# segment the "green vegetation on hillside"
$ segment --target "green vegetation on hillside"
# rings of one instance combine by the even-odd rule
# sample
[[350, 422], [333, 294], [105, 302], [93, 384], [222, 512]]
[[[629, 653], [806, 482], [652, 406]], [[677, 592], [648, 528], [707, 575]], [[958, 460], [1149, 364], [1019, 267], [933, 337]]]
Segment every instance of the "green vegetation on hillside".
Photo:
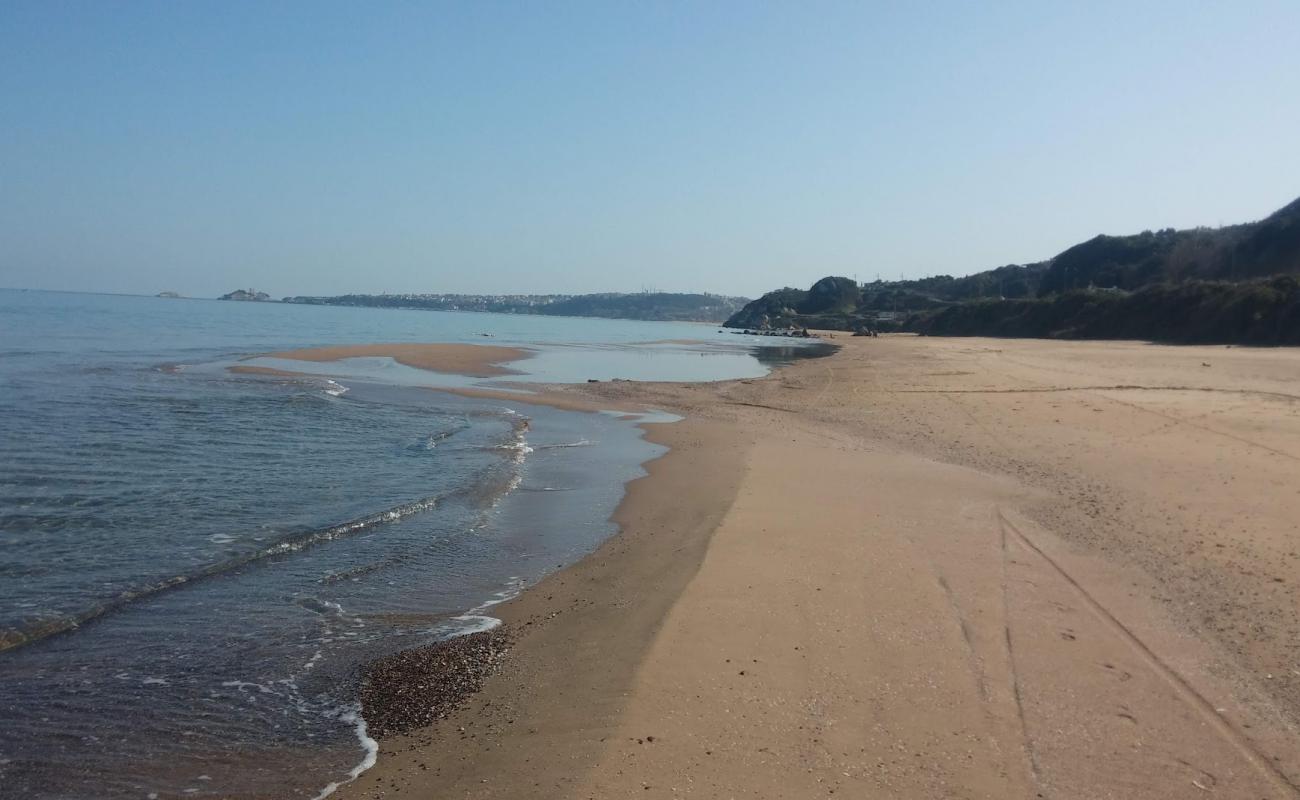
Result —
[[1300, 344], [1300, 290], [1295, 275], [1300, 274], [1300, 203], [1298, 199], [1262, 221], [1213, 229], [1147, 231], [1129, 236], [1099, 236], [1069, 248], [1046, 262], [1005, 266], [963, 277], [940, 276], [908, 281], [878, 281], [858, 287], [847, 277], [823, 278], [807, 291], [788, 288], [769, 293], [751, 303], [724, 323], [730, 327], [755, 328], [811, 327], [844, 330], [860, 329], [905, 330], [936, 335], [971, 335], [1072, 338], [1132, 338], [1165, 341], [1270, 344]]
[[1134, 339], [1188, 343], [1300, 344], [1300, 280], [1290, 274], [1242, 282], [1196, 281], [1151, 284], [1135, 292], [1090, 289], [1074, 290], [1044, 298], [975, 301], [953, 305], [934, 313], [916, 315], [903, 322], [899, 328], [932, 335], [1110, 339]]

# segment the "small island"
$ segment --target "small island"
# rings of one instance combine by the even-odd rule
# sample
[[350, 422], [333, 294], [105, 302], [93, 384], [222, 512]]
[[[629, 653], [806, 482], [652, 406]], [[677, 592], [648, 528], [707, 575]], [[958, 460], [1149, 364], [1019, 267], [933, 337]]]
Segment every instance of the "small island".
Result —
[[271, 298], [267, 293], [254, 290], [255, 289], [239, 289], [224, 295], [219, 298], [221, 300], [246, 301], [269, 301]]
[[180, 299], [184, 296], [174, 291], [162, 291], [155, 296], [159, 298], [174, 299]]

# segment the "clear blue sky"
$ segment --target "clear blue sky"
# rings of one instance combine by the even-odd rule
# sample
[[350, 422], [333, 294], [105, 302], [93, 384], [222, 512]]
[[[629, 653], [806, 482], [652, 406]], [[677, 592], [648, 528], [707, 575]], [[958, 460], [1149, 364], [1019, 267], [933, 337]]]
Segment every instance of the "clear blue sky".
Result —
[[1094, 234], [1258, 219], [1300, 194], [1300, 3], [931, 3], [408, 3], [0, 2], [0, 286], [207, 295], [249, 285], [276, 295], [395, 291], [567, 292], [660, 289], [750, 294], [839, 273], [862, 278], [956, 274], [1047, 257]]

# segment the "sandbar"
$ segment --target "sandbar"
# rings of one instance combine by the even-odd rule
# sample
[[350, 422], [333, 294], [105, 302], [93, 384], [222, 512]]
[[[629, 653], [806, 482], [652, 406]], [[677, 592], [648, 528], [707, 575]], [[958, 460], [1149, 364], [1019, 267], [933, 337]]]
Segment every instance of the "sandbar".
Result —
[[474, 377], [493, 377], [520, 373], [502, 364], [531, 357], [534, 352], [524, 348], [490, 345], [438, 343], [430, 344], [405, 343], [401, 344], [377, 344], [324, 346], [261, 354], [256, 357], [264, 357], [314, 362], [328, 362], [361, 357], [386, 357], [404, 365], [434, 372], [456, 374]]

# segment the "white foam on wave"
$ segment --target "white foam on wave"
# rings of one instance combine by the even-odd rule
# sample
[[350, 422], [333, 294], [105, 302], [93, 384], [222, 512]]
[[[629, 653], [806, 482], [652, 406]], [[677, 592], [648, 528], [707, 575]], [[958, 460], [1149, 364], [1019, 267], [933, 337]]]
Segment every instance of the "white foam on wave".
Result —
[[521, 464], [527, 455], [534, 452], [534, 448], [528, 444], [527, 435], [530, 428], [530, 419], [521, 415], [517, 412], [510, 409], [505, 409], [505, 413], [518, 417], [513, 426], [513, 440], [508, 442], [483, 448], [490, 451], [502, 451], [511, 453], [511, 460], [516, 464]]
[[350, 388], [333, 380], [327, 380], [326, 383], [325, 393], [332, 396], [337, 397], [349, 391]]
[[522, 591], [525, 585], [523, 580], [517, 576], [512, 576], [508, 579], [509, 585], [505, 588], [492, 594], [490, 598], [467, 612], [469, 616], [481, 615], [487, 610], [494, 606], [516, 598]]
[[527, 444], [527, 442], [521, 439], [520, 441], [508, 445], [504, 445], [502, 449], [514, 451], [522, 455], [525, 455], [534, 452], [534, 448]]
[[533, 453], [534, 449], [528, 444], [526, 436], [530, 428], [530, 419], [524, 418], [522, 424], [517, 424], [515, 428], [515, 440], [512, 444], [505, 446], [509, 449], [514, 450], [516, 454], [514, 460], [516, 464], [522, 463], [525, 457], [529, 454]]
[[[461, 614], [450, 618], [450, 619], [463, 624], [456, 628], [452, 636], [460, 636], [492, 630], [502, 624], [502, 620], [487, 613], [492, 607], [515, 598], [522, 592], [525, 582], [517, 576], [512, 576], [507, 579], [510, 583], [503, 589], [494, 593], [485, 601]], [[437, 632], [436, 628], [429, 632]]]
[[361, 760], [348, 771], [346, 779], [330, 782], [316, 794], [314, 800], [323, 800], [341, 787], [356, 780], [361, 774], [376, 764], [379, 750], [378, 742], [368, 734], [367, 724], [361, 714], [360, 703], [354, 703], [325, 709], [301, 696], [296, 677], [315, 668], [323, 655], [323, 651], [317, 650], [297, 675], [275, 681], [272, 686], [256, 682], [237, 680], [222, 681], [221, 686], [235, 689], [246, 696], [249, 701], [254, 701], [256, 694], [267, 694], [277, 696], [289, 702], [304, 716], [318, 715], [335, 720], [352, 728], [363, 753]]
[[398, 521], [412, 515], [424, 512], [435, 508], [439, 500], [435, 497], [414, 502], [315, 532], [303, 537], [274, 544], [259, 552], [256, 557], [261, 558], [276, 556], [298, 551], [317, 543], [334, 540], [374, 526], [378, 524]]
[[269, 694], [277, 694], [274, 690], [264, 684], [239, 680], [232, 680], [228, 681], [223, 681], [220, 685], [226, 688], [234, 688], [242, 692], [251, 689], [255, 689], [258, 693]]
[[454, 620], [465, 624], [455, 632], [457, 636], [466, 635], [488, 631], [497, 628], [503, 623], [501, 619], [487, 615], [473, 614], [467, 614], [451, 617]]
[[435, 449], [440, 442], [450, 438], [465, 428], [470, 426], [467, 420], [465, 427], [431, 433], [426, 438], [423, 445], [426, 450], [430, 450]]
[[377, 741], [368, 734], [367, 724], [361, 714], [359, 705], [353, 705], [342, 709], [338, 716], [339, 721], [353, 725], [360, 744], [364, 752], [363, 760], [351, 769], [346, 780], [332, 782], [326, 785], [312, 800], [322, 800], [335, 792], [342, 786], [354, 781], [364, 772], [374, 766], [377, 761], [379, 747]]
[[350, 613], [340, 604], [334, 601], [325, 600], [312, 596], [298, 596], [295, 600], [296, 604], [307, 610], [320, 615], [325, 621], [326, 633], [348, 636], [355, 635], [349, 632], [337, 633], [327, 620], [335, 620], [347, 623], [358, 628], [366, 627], [366, 621], [359, 616]]

